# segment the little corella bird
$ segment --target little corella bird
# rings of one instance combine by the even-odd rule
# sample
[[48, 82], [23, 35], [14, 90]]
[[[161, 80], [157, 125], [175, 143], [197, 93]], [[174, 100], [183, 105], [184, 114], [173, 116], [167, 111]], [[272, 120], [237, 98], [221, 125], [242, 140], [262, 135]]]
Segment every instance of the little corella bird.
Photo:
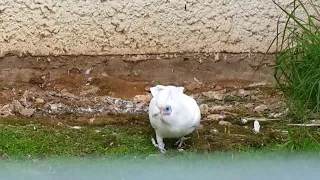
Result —
[[152, 137], [152, 142], [154, 146], [159, 148], [162, 153], [166, 153], [165, 146], [163, 139], [166, 138], [176, 138], [180, 139], [176, 143], [181, 150], [185, 140], [191, 138], [185, 136], [193, 132], [200, 123], [201, 116], [200, 109], [196, 101], [191, 97], [183, 93], [185, 87], [168, 86], [158, 85], [150, 88], [153, 97], [150, 102], [149, 107], [149, 117], [151, 125], [155, 129], [156, 139], [157, 143]]

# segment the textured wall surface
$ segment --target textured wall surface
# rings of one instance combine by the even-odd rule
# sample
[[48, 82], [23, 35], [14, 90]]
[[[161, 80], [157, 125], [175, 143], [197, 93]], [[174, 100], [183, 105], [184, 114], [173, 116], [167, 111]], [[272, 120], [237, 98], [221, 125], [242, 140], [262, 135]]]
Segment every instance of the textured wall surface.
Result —
[[93, 55], [133, 53], [135, 54], [146, 53], [190, 52], [221, 52], [221, 51], [238, 53], [243, 52], [265, 52], [275, 35], [277, 18], [280, 12], [271, 0], [264, 1], [258, 0], [140, 0], [133, 1], [127, 0], [0, 0], [0, 56], [11, 53], [38, 55], [73, 55], [82, 54]]

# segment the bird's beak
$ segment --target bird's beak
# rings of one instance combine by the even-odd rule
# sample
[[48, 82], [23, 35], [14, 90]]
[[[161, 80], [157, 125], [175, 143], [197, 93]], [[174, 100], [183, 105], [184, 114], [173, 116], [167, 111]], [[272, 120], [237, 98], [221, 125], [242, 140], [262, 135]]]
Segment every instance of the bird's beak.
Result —
[[160, 108], [161, 119], [162, 117], [163, 119], [163, 108]]

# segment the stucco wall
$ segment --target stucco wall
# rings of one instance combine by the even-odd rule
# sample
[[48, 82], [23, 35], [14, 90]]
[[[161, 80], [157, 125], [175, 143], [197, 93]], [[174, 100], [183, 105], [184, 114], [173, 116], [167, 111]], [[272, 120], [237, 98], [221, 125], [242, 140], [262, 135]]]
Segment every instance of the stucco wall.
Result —
[[92, 55], [134, 53], [134, 54], [147, 53], [190, 52], [219, 52], [223, 51], [230, 52], [264, 52], [275, 35], [277, 18], [280, 12], [271, 0], [262, 1], [258, 0], [138, 0], [134, 1], [126, 0], [0, 0], [0, 44], [1, 56], [10, 53], [29, 53], [33, 55], [71, 55], [83, 54]]

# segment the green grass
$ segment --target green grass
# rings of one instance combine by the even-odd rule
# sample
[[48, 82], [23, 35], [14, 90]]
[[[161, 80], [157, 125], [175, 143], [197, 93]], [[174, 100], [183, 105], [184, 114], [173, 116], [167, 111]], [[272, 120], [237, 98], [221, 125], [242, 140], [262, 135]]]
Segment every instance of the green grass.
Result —
[[82, 129], [71, 129], [68, 127], [55, 127], [36, 125], [18, 126], [4, 125], [0, 125], [0, 151], [5, 153], [10, 157], [25, 157], [30, 155], [31, 157], [44, 156], [74, 156], [97, 155], [125, 155], [135, 153], [135, 154], [146, 153], [150, 153], [155, 151], [155, 149], [151, 144], [150, 139], [147, 135], [136, 132], [127, 132], [114, 126], [98, 127], [100, 128], [86, 127]]
[[[306, 4], [299, 0], [293, 0], [290, 6], [292, 10], [290, 11], [274, 2], [282, 11], [288, 17], [285, 25], [283, 31], [277, 33], [277, 36], [274, 42], [277, 46], [275, 74], [274, 76], [281, 91], [283, 91], [286, 97], [286, 102], [290, 110], [296, 121], [303, 122], [307, 121], [310, 118], [319, 118], [320, 112], [320, 33], [319, 28], [315, 24], [315, 14], [320, 18], [319, 7], [314, 4]], [[296, 10], [303, 10], [306, 16], [306, 20], [299, 19], [296, 15]], [[313, 10], [317, 13], [313, 14], [308, 13]], [[278, 23], [278, 30], [280, 26], [280, 23]]]
[[[316, 21], [320, 22], [320, 6], [315, 4], [311, 1], [292, 0], [286, 7], [282, 6], [273, 0], [274, 3], [285, 16], [286, 20], [284, 24], [279, 20], [277, 24], [277, 33], [275, 39], [270, 45], [267, 54], [273, 45], [276, 45], [276, 64], [274, 77], [277, 83], [278, 90], [282, 91], [285, 96], [285, 102], [291, 113], [285, 118], [290, 118], [291, 121], [299, 123], [306, 123], [311, 119], [320, 118], [320, 35], [319, 26], [316, 25]], [[319, 138], [319, 132], [311, 133], [310, 128], [288, 128], [288, 138], [284, 144], [279, 145], [268, 145], [269, 149], [273, 149], [276, 147], [286, 151], [320, 151]]]
[[[153, 134], [149, 132], [148, 127], [142, 124], [133, 128], [129, 123], [125, 126], [121, 124], [98, 126], [85, 126], [81, 129], [72, 129], [67, 126], [57, 126], [35, 123], [36, 120], [29, 119], [30, 123], [26, 123], [25, 119], [21, 119], [21, 125], [18, 124], [18, 118], [13, 118], [10, 125], [10, 118], [0, 119], [0, 153], [4, 153], [11, 159], [32, 157], [33, 158], [49, 157], [98, 156], [118, 157], [123, 156], [147, 156], [151, 154], [161, 154], [151, 143], [150, 138]], [[244, 141], [240, 139], [226, 134], [222, 132], [218, 135], [212, 135], [210, 125], [207, 129], [202, 129], [199, 137], [194, 133], [191, 140], [186, 143], [190, 145], [185, 153], [195, 153], [230, 152], [259, 152], [263, 153], [276, 152], [289, 152], [314, 151], [319, 152], [320, 146], [316, 139], [320, 140], [320, 136], [315, 127], [311, 131], [306, 134], [305, 129], [299, 127], [291, 128], [289, 135], [284, 137], [284, 141], [279, 141], [274, 139], [264, 140], [264, 146], [257, 145], [268, 134], [253, 136], [248, 134]], [[174, 155], [179, 154], [175, 146], [173, 145], [174, 141], [165, 141], [167, 150], [169, 155]], [[230, 149], [226, 147], [236, 143], [236, 145]], [[277, 130], [283, 126], [276, 126]], [[44, 122], [49, 120], [41, 118]], [[209, 149], [208, 144], [211, 144]], [[279, 138], [284, 136], [277, 136]]]

